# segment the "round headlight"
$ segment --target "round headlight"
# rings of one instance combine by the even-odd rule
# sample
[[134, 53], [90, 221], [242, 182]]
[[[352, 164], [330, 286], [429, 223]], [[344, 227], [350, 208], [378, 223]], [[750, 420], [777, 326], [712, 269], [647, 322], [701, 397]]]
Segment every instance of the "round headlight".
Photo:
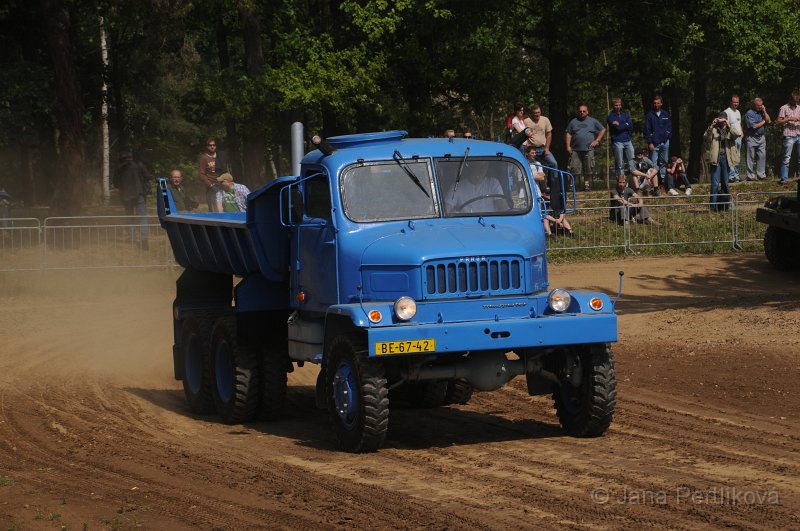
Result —
[[567, 310], [571, 303], [571, 295], [564, 289], [557, 288], [551, 291], [548, 298], [548, 304], [553, 311], [561, 313]]
[[394, 312], [398, 319], [405, 321], [409, 320], [415, 316], [417, 309], [416, 302], [411, 297], [403, 296], [396, 300], [394, 307]]

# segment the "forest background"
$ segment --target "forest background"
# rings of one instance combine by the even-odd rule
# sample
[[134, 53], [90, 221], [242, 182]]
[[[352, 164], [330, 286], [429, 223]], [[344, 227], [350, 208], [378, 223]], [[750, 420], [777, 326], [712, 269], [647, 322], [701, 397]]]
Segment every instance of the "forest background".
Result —
[[[479, 138], [497, 140], [515, 101], [541, 105], [554, 127], [552, 149], [562, 167], [567, 165], [562, 133], [581, 102], [589, 105], [592, 114], [604, 124], [612, 97], [620, 96], [637, 125], [636, 145], [644, 145], [640, 129], [654, 93], [660, 93], [673, 117], [672, 153], [687, 157], [692, 178], [701, 179], [702, 136], [712, 116], [727, 106], [731, 93], [741, 95], [743, 115], [756, 95], [763, 98], [773, 119], [800, 79], [800, 2], [796, 0], [599, 0], [499, 1], [463, 0], [9, 0], [0, 9], [0, 184], [25, 204], [48, 206], [50, 216], [79, 215], [108, 200], [103, 188], [104, 121], [108, 128], [111, 173], [121, 151], [132, 150], [156, 176], [165, 176], [172, 167], [181, 168], [190, 185], [197, 171], [196, 162], [208, 136], [218, 137], [238, 180], [253, 188], [290, 171], [289, 124], [303, 121], [307, 133], [330, 135], [404, 128], [413, 136], [441, 136], [445, 129], [470, 130]], [[768, 129], [768, 166], [779, 165], [780, 131]], [[609, 163], [602, 148], [598, 165], [601, 175]]]

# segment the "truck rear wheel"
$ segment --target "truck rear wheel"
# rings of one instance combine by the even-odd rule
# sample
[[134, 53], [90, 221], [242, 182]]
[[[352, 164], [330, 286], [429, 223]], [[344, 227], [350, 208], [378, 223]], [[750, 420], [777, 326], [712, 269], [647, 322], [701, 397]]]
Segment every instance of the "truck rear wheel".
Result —
[[214, 411], [212, 372], [211, 367], [211, 321], [198, 312], [190, 312], [184, 317], [181, 329], [181, 341], [180, 346], [183, 363], [183, 377], [182, 381], [185, 397], [190, 410], [196, 414], [208, 414]]
[[269, 346], [263, 353], [261, 364], [261, 390], [259, 410], [259, 417], [266, 420], [274, 420], [280, 417], [284, 412], [287, 387], [287, 370], [289, 366], [288, 347], [284, 339], [281, 344]]
[[800, 266], [800, 234], [787, 230], [769, 225], [764, 238], [764, 248], [766, 257], [775, 269], [781, 271], [787, 271]]
[[214, 378], [213, 379], [213, 396], [217, 411], [223, 422], [231, 424], [248, 421], [255, 417], [259, 402], [259, 370], [257, 349], [238, 344], [235, 316], [227, 316], [217, 319], [212, 333]]
[[473, 391], [473, 386], [466, 380], [460, 378], [448, 380], [447, 390], [445, 395], [445, 399], [443, 405], [458, 404], [467, 404], [471, 398]]
[[408, 394], [409, 400], [412, 406], [418, 408], [434, 408], [439, 407], [445, 404], [446, 396], [448, 389], [448, 380], [431, 380], [433, 381], [411, 382], [407, 384], [409, 387]]
[[[562, 380], [561, 385], [555, 385], [553, 397], [557, 414], [561, 425], [568, 434], [577, 437], [592, 437], [601, 435], [606, 432], [611, 423], [616, 403], [616, 377], [611, 349], [608, 344], [580, 345], [572, 349], [573, 356], [564, 356], [566, 362], [558, 373]], [[576, 385], [574, 374], [580, 373], [580, 378]]]
[[381, 446], [385, 439], [388, 428], [389, 414], [388, 386], [383, 367], [378, 361], [367, 359], [366, 352], [352, 337], [340, 336], [333, 340], [327, 353], [326, 368], [326, 388], [329, 414], [342, 450], [355, 453], [375, 451]]

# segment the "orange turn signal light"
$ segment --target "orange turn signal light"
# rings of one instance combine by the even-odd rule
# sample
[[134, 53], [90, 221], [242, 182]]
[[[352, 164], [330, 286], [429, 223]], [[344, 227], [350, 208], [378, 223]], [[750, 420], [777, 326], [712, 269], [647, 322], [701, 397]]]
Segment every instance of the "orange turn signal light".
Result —
[[301, 303], [304, 303], [306, 300], [306, 295], [304, 291], [299, 291], [296, 296], [296, 300]]
[[379, 323], [382, 319], [382, 315], [380, 311], [376, 310], [371, 310], [368, 315], [370, 321], [374, 323]]
[[602, 299], [595, 297], [590, 300], [589, 304], [592, 309], [596, 311], [600, 311], [603, 307], [603, 303]]

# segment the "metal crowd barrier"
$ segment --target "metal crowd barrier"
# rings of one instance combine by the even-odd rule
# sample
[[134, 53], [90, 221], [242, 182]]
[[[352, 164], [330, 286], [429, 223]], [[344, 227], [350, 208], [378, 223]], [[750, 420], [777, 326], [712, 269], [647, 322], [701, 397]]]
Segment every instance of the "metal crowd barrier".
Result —
[[2, 218], [0, 222], [0, 271], [36, 270], [41, 268], [42, 261], [40, 240], [41, 234], [41, 228], [40, 221], [35, 218]]
[[[760, 250], [765, 227], [755, 221], [755, 210], [770, 197], [782, 195], [786, 192], [743, 192], [733, 195], [729, 210], [717, 212], [710, 210], [709, 195], [644, 197], [644, 202], [656, 224], [629, 223], [623, 224], [610, 219], [611, 208], [610, 199], [594, 198], [579, 199], [574, 212], [567, 216], [575, 234], [570, 236], [556, 229], [548, 240], [548, 250], [560, 253], [570, 253], [585, 250], [606, 250], [610, 256], [620, 252], [637, 253], [678, 246], [687, 252], [733, 249]], [[131, 268], [175, 267], [176, 263], [166, 235], [155, 216], [87, 216], [83, 217], [53, 217], [45, 219], [43, 223], [34, 218], [0, 219], [0, 271], [17, 271], [51, 269]], [[147, 246], [141, 243], [143, 229], [147, 234]]]

